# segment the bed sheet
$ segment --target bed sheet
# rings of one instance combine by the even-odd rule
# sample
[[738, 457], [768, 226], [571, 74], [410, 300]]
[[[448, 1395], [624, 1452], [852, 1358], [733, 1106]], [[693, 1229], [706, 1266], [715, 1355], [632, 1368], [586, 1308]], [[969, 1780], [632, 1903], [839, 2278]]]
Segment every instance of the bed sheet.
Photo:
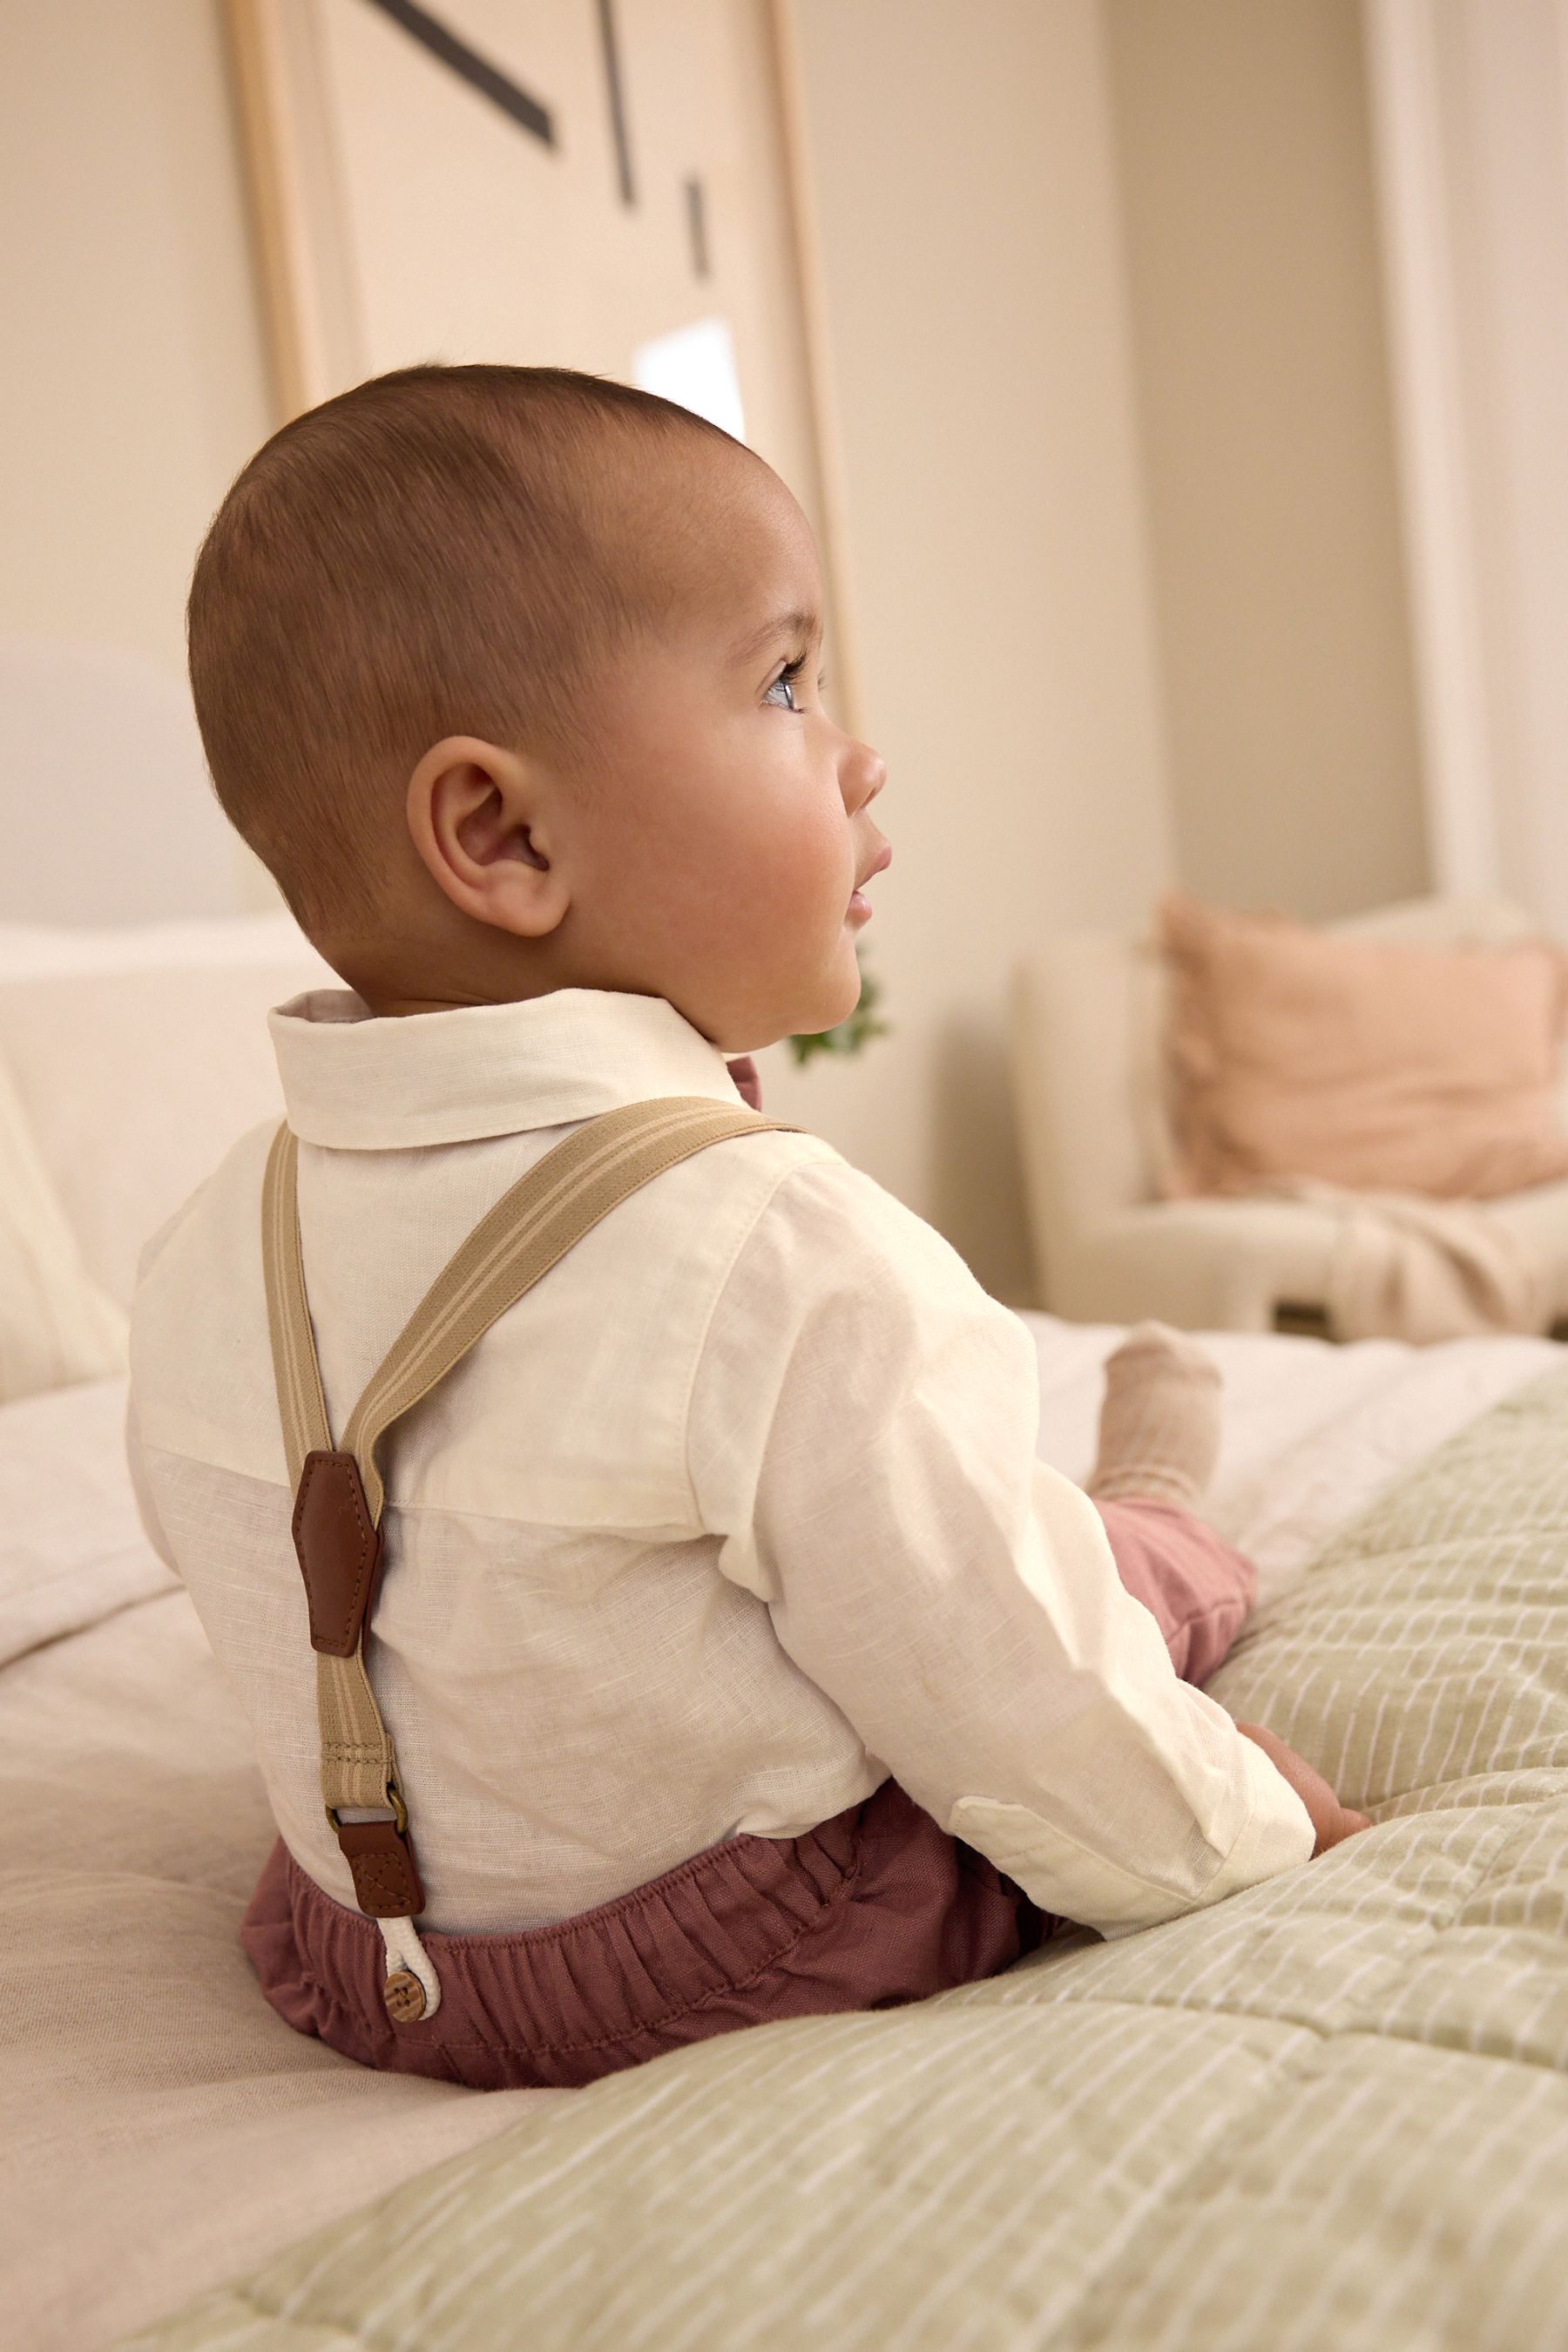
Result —
[[[1524, 1335], [1463, 1340], [1419, 1349], [1386, 1339], [1341, 1346], [1314, 1338], [1250, 1333], [1202, 1334], [1223, 1373], [1221, 1458], [1205, 1515], [1258, 1566], [1258, 1604], [1285, 1591], [1328, 1538], [1364, 1508], [1391, 1481], [1523, 1381], [1566, 1360], [1560, 1343]], [[1120, 1328], [1068, 1324], [1045, 1315], [1025, 1314], [1037, 1341], [1041, 1380], [1040, 1454], [1074, 1479], [1085, 1478], [1093, 1462], [1102, 1361], [1123, 1335]]]
[[[16, 2352], [94, 2352], [334, 2217], [572, 2093], [474, 2094], [455, 2086], [371, 2074], [286, 2029], [261, 2002], [236, 1939], [238, 1919], [271, 1832], [248, 1747], [185, 1597], [142, 1541], [119, 1452], [123, 1391], [109, 1381], [0, 1410], [0, 1625], [13, 1635], [0, 1683], [0, 1789], [8, 1899], [0, 1914], [0, 2198], [8, 2241], [6, 2343]], [[1213, 1342], [1226, 1375], [1228, 1428], [1215, 1511], [1237, 1539], [1256, 1542], [1275, 1586], [1289, 1580], [1321, 1537], [1443, 1436], [1563, 1354], [1545, 1341], [1471, 1341], [1417, 1354], [1389, 1342], [1336, 1350], [1312, 1340], [1224, 1337]], [[1079, 1475], [1091, 1455], [1100, 1362], [1118, 1334], [1029, 1317], [1042, 1365], [1041, 1453]]]

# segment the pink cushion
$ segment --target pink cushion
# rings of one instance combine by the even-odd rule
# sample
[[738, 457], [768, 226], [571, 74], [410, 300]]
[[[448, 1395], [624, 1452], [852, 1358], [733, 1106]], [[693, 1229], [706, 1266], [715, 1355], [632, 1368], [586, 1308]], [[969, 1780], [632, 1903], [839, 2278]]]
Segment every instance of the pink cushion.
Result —
[[1568, 1176], [1568, 1140], [1558, 1122], [1555, 1095], [1568, 991], [1568, 958], [1547, 940], [1435, 950], [1331, 934], [1278, 914], [1222, 913], [1175, 892], [1162, 904], [1159, 923], [1172, 982], [1168, 1062], [1177, 1160], [1164, 1188], [1171, 1195], [1248, 1192], [1275, 1177], [1309, 1177], [1360, 1190], [1398, 1190], [1447, 1197], [1492, 1198]]

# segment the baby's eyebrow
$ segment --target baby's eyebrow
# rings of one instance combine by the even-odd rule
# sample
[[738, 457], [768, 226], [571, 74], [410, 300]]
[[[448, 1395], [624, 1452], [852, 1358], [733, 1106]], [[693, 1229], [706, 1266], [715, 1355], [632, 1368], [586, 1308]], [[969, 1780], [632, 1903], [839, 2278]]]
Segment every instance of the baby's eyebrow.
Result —
[[820, 615], [809, 608], [797, 607], [774, 614], [734, 645], [731, 658], [738, 663], [753, 656], [772, 642], [804, 637], [812, 644], [821, 637], [823, 626]]

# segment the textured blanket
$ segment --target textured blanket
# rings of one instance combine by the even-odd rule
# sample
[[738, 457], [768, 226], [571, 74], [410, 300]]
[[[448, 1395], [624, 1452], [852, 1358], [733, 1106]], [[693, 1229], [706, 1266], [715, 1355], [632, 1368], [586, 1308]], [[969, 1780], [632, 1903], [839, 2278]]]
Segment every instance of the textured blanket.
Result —
[[1376, 1818], [1373, 1829], [1285, 1878], [1113, 1946], [1078, 1935], [996, 1979], [897, 2012], [784, 2024], [722, 2038], [584, 2091], [422, 2176], [136, 2340], [150, 2352], [1562, 2352], [1568, 2336], [1568, 1377], [1557, 1371], [1495, 1408], [1331, 1546], [1306, 1577], [1260, 1614], [1211, 1689], [1237, 1714], [1270, 1723]]
[[1307, 1180], [1282, 1180], [1265, 1188], [1269, 1193], [1310, 1202], [1331, 1212], [1336, 1223], [1324, 1297], [1331, 1331], [1344, 1341], [1388, 1336], [1424, 1345], [1489, 1332], [1545, 1332], [1552, 1319], [1551, 1273], [1546, 1263], [1521, 1234], [1499, 1220], [1483, 1202], [1436, 1199], [1413, 1193], [1358, 1192]]

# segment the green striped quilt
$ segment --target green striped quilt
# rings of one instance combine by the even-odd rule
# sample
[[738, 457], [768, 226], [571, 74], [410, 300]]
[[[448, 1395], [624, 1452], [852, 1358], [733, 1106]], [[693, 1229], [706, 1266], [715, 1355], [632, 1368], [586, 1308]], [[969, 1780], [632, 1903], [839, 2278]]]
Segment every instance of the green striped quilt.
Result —
[[784, 2024], [723, 2037], [561, 2100], [136, 2339], [145, 2352], [1562, 2352], [1568, 2344], [1568, 1373], [1555, 1372], [1493, 1409], [1381, 1502], [1252, 1626], [1211, 1689], [1237, 1715], [1267, 1722], [1318, 1763], [1376, 1825], [1328, 1857], [1207, 1911], [1109, 1946], [1080, 1935], [995, 1979], [898, 2011]]

